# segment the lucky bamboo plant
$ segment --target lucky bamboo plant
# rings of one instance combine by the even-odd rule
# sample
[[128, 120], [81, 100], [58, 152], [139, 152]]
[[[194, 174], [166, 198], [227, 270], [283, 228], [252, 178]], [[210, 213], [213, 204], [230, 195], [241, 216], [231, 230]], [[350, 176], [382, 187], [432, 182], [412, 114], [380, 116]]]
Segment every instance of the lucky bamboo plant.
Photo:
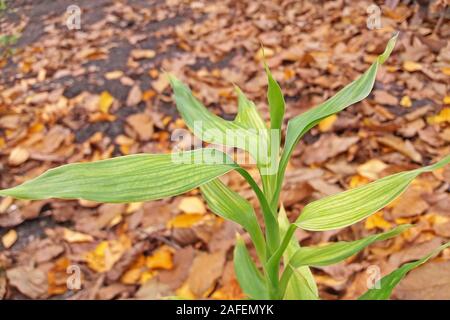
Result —
[[[301, 247], [293, 234], [298, 227], [310, 231], [324, 231], [346, 227], [364, 219], [380, 210], [401, 194], [418, 175], [441, 168], [450, 162], [450, 155], [432, 165], [388, 176], [371, 183], [309, 203], [293, 223], [289, 223], [280, 200], [283, 180], [290, 156], [302, 136], [322, 120], [367, 97], [372, 89], [378, 69], [390, 55], [394, 47], [397, 35], [388, 42], [385, 50], [363, 75], [345, 87], [327, 101], [288, 121], [284, 147], [280, 149], [285, 103], [280, 87], [271, 74], [269, 68], [265, 65], [268, 81], [268, 100], [270, 115], [270, 129], [264, 122], [253, 103], [236, 87], [238, 98], [238, 113], [234, 121], [227, 121], [209, 112], [193, 95], [187, 86], [173, 76], [169, 75], [177, 107], [187, 125], [197, 137], [207, 142], [242, 149], [254, 158], [261, 177], [261, 187], [247, 171], [223, 152], [210, 148], [175, 152], [171, 154], [137, 154], [89, 163], [74, 163], [52, 169], [32, 180], [15, 187], [0, 191], [0, 195], [24, 199], [44, 199], [48, 198], [83, 199], [101, 202], [135, 202], [153, 200], [177, 195], [199, 187], [210, 209], [218, 215], [241, 225], [249, 233], [259, 262], [255, 263], [242, 239], [238, 238], [234, 252], [235, 273], [244, 293], [251, 299], [318, 299], [318, 290], [309, 267], [324, 266], [340, 262], [375, 242], [392, 238], [411, 226], [401, 225], [389, 231], [350, 242], [337, 242], [315, 247]], [[388, 299], [395, 285], [412, 269], [428, 260], [450, 245], [446, 243], [420, 260], [408, 263], [379, 280], [379, 286], [368, 290], [360, 299]], [[233, 170], [242, 175], [254, 191], [260, 204], [264, 226], [259, 225], [255, 211], [248, 201], [225, 185], [219, 177]], [[242, 140], [259, 143], [257, 152], [247, 143], [241, 143]], [[228, 139], [230, 132], [238, 139]]]

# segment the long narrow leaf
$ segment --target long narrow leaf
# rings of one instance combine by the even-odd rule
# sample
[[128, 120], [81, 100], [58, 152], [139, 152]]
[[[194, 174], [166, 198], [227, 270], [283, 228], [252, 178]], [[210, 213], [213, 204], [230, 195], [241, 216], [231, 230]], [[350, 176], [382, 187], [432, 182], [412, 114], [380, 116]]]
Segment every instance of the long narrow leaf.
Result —
[[381, 241], [389, 239], [398, 235], [407, 229], [411, 227], [411, 225], [401, 225], [393, 229], [384, 233], [377, 234], [358, 240], [349, 242], [343, 241], [315, 247], [303, 247], [297, 250], [297, 251], [291, 259], [289, 263], [291, 266], [296, 267], [307, 265], [308, 266], [325, 266], [337, 263], [342, 261], [360, 251], [376, 241]]
[[261, 273], [255, 265], [250, 256], [244, 242], [241, 238], [238, 237], [234, 252], [234, 267], [237, 278], [242, 290], [249, 298], [257, 300], [265, 300], [269, 299], [268, 291], [267, 286]]
[[197, 99], [193, 95], [190, 89], [173, 75], [169, 75], [170, 82], [174, 92], [175, 101], [179, 112], [185, 121], [189, 129], [200, 139], [206, 142], [239, 148], [247, 151], [260, 163], [267, 164], [267, 149], [268, 151], [267, 129], [253, 102], [247, 99], [240, 89], [236, 87], [238, 98], [238, 113], [236, 117], [233, 121], [227, 121], [212, 113]]
[[282, 126], [285, 110], [285, 102], [282, 91], [278, 83], [273, 77], [267, 64], [265, 64], [265, 68], [268, 80], [268, 86], [267, 97], [269, 106], [270, 116], [271, 129], [280, 130]]
[[341, 90], [335, 95], [323, 103], [292, 119], [288, 123], [285, 146], [281, 157], [278, 172], [276, 195], [272, 201], [278, 201], [279, 195], [281, 188], [285, 171], [290, 157], [301, 137], [324, 118], [343, 110], [349, 106], [362, 100], [368, 96], [372, 89], [375, 82], [377, 71], [380, 65], [384, 63], [393, 50], [397, 38], [397, 34], [389, 40], [383, 55], [382, 53], [364, 74]]
[[224, 154], [215, 149], [200, 149], [194, 151], [170, 154], [140, 154], [120, 157], [88, 163], [77, 163], [65, 165], [49, 170], [36, 178], [16, 187], [0, 191], [0, 196], [10, 196], [23, 199], [42, 199], [51, 198], [74, 199], [78, 198], [101, 202], [134, 202], [159, 199], [184, 193], [228, 172], [238, 167], [235, 163]]
[[306, 230], [317, 231], [331, 230], [351, 225], [371, 215], [384, 207], [400, 195], [419, 174], [432, 171], [441, 168], [450, 162], [450, 154], [433, 165], [418, 169], [399, 173], [386, 177], [366, 185], [337, 194], [326, 197], [308, 204], [303, 210], [301, 214], [295, 223], [299, 227]]
[[253, 208], [250, 203], [237, 193], [224, 185], [219, 179], [215, 179], [199, 187], [210, 209], [220, 216], [226, 219], [237, 223], [243, 227], [249, 234], [262, 261], [265, 261], [266, 256], [265, 241], [263, 234], [259, 225]]
[[[311, 271], [308, 266], [302, 266], [292, 271], [294, 273], [290, 279], [284, 292], [283, 299], [288, 300], [318, 300], [318, 289]], [[290, 260], [300, 248], [298, 241], [292, 236], [290, 243], [289, 243], [283, 256], [284, 266], [288, 266]], [[289, 222], [283, 206], [281, 206], [279, 213], [278, 219], [280, 227], [280, 234], [283, 238], [289, 227]]]
[[375, 286], [375, 288], [370, 289], [365, 293], [359, 297], [359, 300], [384, 300], [389, 299], [395, 286], [406, 276], [408, 272], [417, 267], [423, 264], [443, 250], [448, 247], [450, 247], [450, 242], [443, 245], [436, 249], [432, 252], [424, 257], [416, 261], [405, 264], [399, 268], [387, 275], [382, 278]]
[[340, 262], [362, 250], [376, 241], [381, 241], [389, 239], [398, 235], [412, 226], [409, 225], [402, 225], [384, 233], [372, 235], [362, 239], [350, 242], [343, 241], [315, 247], [302, 247], [298, 249], [289, 261], [281, 278], [281, 286], [282, 288], [286, 287], [295, 269], [304, 266], [326, 266]]

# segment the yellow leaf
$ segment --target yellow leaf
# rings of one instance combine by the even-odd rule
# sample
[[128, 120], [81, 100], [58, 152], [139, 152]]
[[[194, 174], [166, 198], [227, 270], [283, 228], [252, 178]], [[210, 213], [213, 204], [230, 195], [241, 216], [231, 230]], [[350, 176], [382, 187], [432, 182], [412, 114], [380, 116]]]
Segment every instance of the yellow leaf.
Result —
[[430, 124], [438, 124], [448, 122], [450, 123], [450, 107], [445, 107], [447, 108], [443, 108], [439, 114], [434, 116], [431, 116], [427, 118], [427, 122]]
[[146, 258], [146, 266], [151, 269], [164, 269], [169, 270], [173, 268], [173, 259], [172, 261], [173, 250], [170, 248], [166, 246], [162, 246], [155, 252], [150, 256]]
[[337, 115], [335, 114], [332, 115], [324, 119], [319, 122], [319, 129], [321, 132], [325, 132], [330, 130], [337, 119]]
[[366, 178], [360, 175], [353, 175], [351, 179], [349, 185], [350, 188], [355, 188], [366, 184], [369, 183], [369, 179]]
[[95, 239], [90, 235], [86, 234], [70, 230], [71, 229], [65, 228], [63, 230], [63, 239], [68, 242], [71, 243], [87, 242], [91, 242]]
[[141, 285], [145, 283], [151, 279], [158, 273], [157, 271], [147, 270], [143, 272], [140, 277], [139, 282]]
[[372, 159], [357, 167], [357, 172], [362, 176], [371, 180], [375, 180], [380, 178], [379, 174], [385, 169], [386, 169], [387, 165], [382, 161], [377, 159]]
[[450, 76], [450, 67], [444, 67], [441, 69], [444, 74], [448, 76]]
[[403, 65], [403, 69], [409, 72], [411, 72], [418, 71], [422, 69], [422, 65], [413, 61], [404, 61]]
[[131, 241], [125, 236], [121, 236], [119, 240], [101, 241], [93, 251], [86, 253], [85, 259], [89, 267], [93, 270], [99, 272], [105, 272], [110, 270], [117, 261], [121, 258], [123, 254], [131, 245]]
[[130, 214], [135, 212], [142, 208], [143, 204], [143, 202], [135, 202], [133, 203], [129, 203], [125, 212], [126, 214]]
[[169, 221], [167, 223], [167, 227], [170, 228], [188, 228], [198, 223], [203, 219], [204, 219], [205, 215], [201, 214], [182, 214], [173, 218]]
[[100, 111], [104, 113], [108, 113], [109, 109], [111, 106], [114, 100], [113, 96], [108, 92], [107, 91], [103, 91], [100, 96], [99, 103], [99, 107]]
[[189, 300], [193, 300], [196, 298], [189, 287], [188, 283], [186, 281], [182, 286], [175, 291], [176, 295], [181, 298], [184, 299]]
[[403, 96], [400, 102], [400, 105], [404, 107], [407, 107], [408, 108], [412, 106], [412, 102], [409, 96]]
[[128, 270], [121, 276], [120, 281], [124, 284], [131, 285], [138, 284], [140, 281], [142, 272], [143, 272], [142, 268], [136, 268]]
[[450, 96], [445, 96], [443, 100], [443, 103], [446, 104], [450, 104]]
[[365, 227], [367, 230], [371, 230], [376, 228], [380, 228], [381, 229], [386, 230], [391, 228], [392, 224], [384, 219], [382, 210], [372, 215], [366, 219], [365, 223]]
[[2, 243], [4, 247], [4, 248], [8, 249], [16, 242], [18, 237], [17, 232], [13, 229], [12, 229], [2, 236]]
[[179, 205], [178, 204], [178, 209], [185, 213], [194, 214], [205, 214], [206, 212], [206, 208], [203, 202], [199, 197], [193, 197], [186, 197], [182, 198]]

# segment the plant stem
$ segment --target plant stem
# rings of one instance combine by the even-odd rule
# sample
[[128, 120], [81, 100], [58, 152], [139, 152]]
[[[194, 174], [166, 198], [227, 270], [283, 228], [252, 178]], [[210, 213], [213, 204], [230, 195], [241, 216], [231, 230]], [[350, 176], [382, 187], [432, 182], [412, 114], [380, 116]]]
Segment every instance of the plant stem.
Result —
[[260, 203], [262, 209], [266, 230], [266, 236], [268, 244], [268, 256], [272, 255], [277, 249], [280, 243], [279, 227], [277, 221], [276, 216], [273, 211], [269, 205], [267, 200], [264, 194], [261, 190], [258, 185], [248, 172], [241, 167], [240, 167], [235, 170], [238, 172], [245, 178], [250, 185], [254, 191]]

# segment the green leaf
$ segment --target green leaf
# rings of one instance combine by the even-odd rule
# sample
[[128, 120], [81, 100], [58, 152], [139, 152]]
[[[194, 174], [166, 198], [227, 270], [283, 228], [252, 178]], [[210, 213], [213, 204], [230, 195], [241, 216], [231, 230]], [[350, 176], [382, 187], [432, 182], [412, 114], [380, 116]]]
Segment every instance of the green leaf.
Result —
[[364, 74], [341, 90], [331, 98], [319, 105], [290, 120], [288, 123], [285, 146], [281, 157], [278, 171], [277, 186], [272, 202], [278, 202], [279, 196], [281, 189], [285, 171], [290, 157], [301, 137], [313, 127], [319, 123], [322, 119], [339, 112], [351, 105], [360, 101], [367, 97], [371, 91], [375, 82], [377, 71], [380, 65], [384, 63], [391, 53], [395, 45], [397, 34], [389, 40], [389, 41], [383, 54], [379, 56], [376, 60]]
[[255, 246], [261, 261], [265, 261], [266, 257], [265, 239], [259, 225], [253, 208], [249, 202], [225, 185], [217, 178], [199, 187], [210, 209], [220, 216], [226, 219], [237, 223], [243, 227], [249, 234]]
[[224, 154], [214, 149], [199, 149], [194, 151], [169, 154], [140, 154], [120, 157], [88, 163], [77, 163], [65, 165], [49, 170], [36, 178], [13, 188], [0, 191], [0, 196], [10, 196], [22, 199], [44, 199], [51, 198], [74, 199], [78, 198], [101, 202], [134, 202], [159, 199], [184, 193], [228, 172], [238, 167], [233, 161]]
[[306, 265], [311, 266], [326, 266], [340, 262], [360, 251], [371, 244], [377, 241], [381, 241], [389, 239], [398, 235], [407, 229], [411, 227], [411, 225], [401, 225], [391, 230], [383, 233], [382, 233], [369, 236], [362, 239], [350, 242], [342, 241], [315, 247], [309, 247], [299, 248], [290, 261], [289, 264], [295, 267]]
[[322, 231], [335, 229], [345, 227], [353, 224], [369, 216], [383, 208], [400, 195], [419, 174], [432, 171], [441, 168], [450, 162], [450, 154], [433, 165], [409, 171], [398, 173], [381, 179], [366, 185], [337, 194], [326, 197], [308, 204], [303, 210], [301, 214], [295, 223], [299, 227], [306, 230], [317, 231]]
[[395, 286], [405, 277], [408, 272], [417, 267], [423, 264], [443, 250], [448, 247], [450, 247], [450, 241], [436, 249], [432, 252], [424, 257], [416, 261], [405, 264], [399, 268], [387, 275], [382, 278], [375, 286], [375, 288], [370, 289], [365, 293], [359, 297], [359, 300], [384, 300], [389, 299]]
[[[288, 283], [283, 295], [284, 300], [318, 300], [318, 289], [311, 271], [308, 266], [302, 266], [292, 271], [294, 271]], [[292, 237], [283, 256], [284, 266], [288, 266], [289, 261], [300, 248], [298, 241], [296, 241], [295, 237]], [[281, 237], [284, 237], [289, 227], [289, 222], [283, 206], [281, 206], [278, 217], [280, 228], [280, 233]]]
[[238, 238], [237, 241], [234, 252], [234, 267], [237, 278], [242, 290], [249, 298], [257, 300], [268, 300], [269, 298], [268, 289], [265, 281], [261, 273], [255, 265], [250, 256], [244, 242], [242, 238]]
[[170, 83], [173, 89], [176, 103], [178, 110], [185, 121], [189, 129], [200, 139], [207, 142], [217, 144], [243, 149], [250, 153], [259, 164], [268, 165], [270, 160], [267, 158], [268, 152], [268, 134], [267, 129], [253, 102], [247, 99], [240, 89], [235, 87], [238, 97], [238, 113], [236, 117], [233, 121], [227, 121], [210, 112], [199, 100], [195, 98], [189, 88], [174, 76], [169, 74]]
[[381, 241], [389, 239], [396, 236], [405, 230], [411, 227], [411, 225], [401, 225], [389, 231], [379, 234], [372, 235], [362, 239], [350, 242], [343, 241], [314, 247], [302, 247], [298, 249], [289, 261], [281, 278], [281, 286], [282, 288], [286, 287], [294, 269], [304, 266], [326, 266], [340, 262], [362, 250], [376, 241]]
[[268, 86], [267, 97], [269, 106], [270, 114], [271, 129], [280, 130], [280, 136], [281, 134], [281, 127], [282, 127], [285, 110], [285, 102], [282, 91], [279, 85], [272, 75], [269, 68], [265, 62], [265, 68], [268, 80]]

